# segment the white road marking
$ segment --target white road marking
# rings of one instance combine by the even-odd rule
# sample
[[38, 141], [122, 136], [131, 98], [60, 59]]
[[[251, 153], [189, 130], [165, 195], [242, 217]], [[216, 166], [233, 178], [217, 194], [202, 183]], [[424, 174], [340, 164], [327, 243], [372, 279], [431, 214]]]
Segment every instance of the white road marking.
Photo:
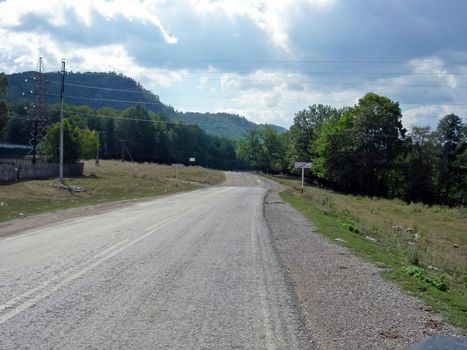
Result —
[[2, 240], [0, 237], [0, 244], [3, 243], [10, 241], [15, 240], [39, 233], [48, 231], [66, 226], [70, 224], [73, 224], [85, 221], [96, 217], [98, 216], [94, 215], [92, 216], [91, 216], [79, 219], [74, 219], [68, 220], [60, 224], [56, 225], [52, 227], [46, 227], [42, 229], [36, 230], [33, 231], [15, 235], [12, 237], [3, 238]]
[[[129, 242], [128, 239], [119, 242], [103, 251], [87, 261], [88, 262], [94, 260], [94, 262], [68, 277], [64, 277], [81, 266], [69, 270], [57, 277], [55, 277], [45, 282], [39, 286], [30, 290], [0, 306], [0, 312], [10, 308], [13, 309], [0, 317], [0, 325], [23, 311], [34, 305], [39, 301], [47, 297], [65, 285], [75, 280], [104, 262], [122, 252], [156, 232], [160, 227], [192, 212], [195, 209], [188, 209], [180, 212], [148, 228], [149, 231], [141, 236]], [[27, 299], [31, 295], [41, 290], [41, 289], [45, 289], [34, 297]], [[63, 278], [60, 282], [56, 283], [52, 288], [46, 289], [47, 287], [53, 284], [61, 278]], [[22, 299], [26, 299], [26, 300], [21, 303]]]
[[[1, 239], [0, 240], [0, 244], [9, 241], [16, 240], [22, 238], [39, 233], [49, 230], [50, 230], [50, 226], [49, 228], [47, 228], [30, 232], [25, 233], [23, 234], [19, 234], [12, 237]], [[63, 223], [62, 225], [58, 225], [53, 228], [59, 228], [63, 226]]]
[[72, 272], [89, 263], [119, 246], [129, 241], [126, 239], [119, 242], [108, 248], [102, 252], [98, 254], [87, 260], [82, 264], [69, 269], [50, 279], [44, 282], [38, 286], [16, 297], [1, 305], [0, 306], [0, 312], [13, 307], [23, 299], [27, 298], [32, 294], [41, 290], [61, 279]]

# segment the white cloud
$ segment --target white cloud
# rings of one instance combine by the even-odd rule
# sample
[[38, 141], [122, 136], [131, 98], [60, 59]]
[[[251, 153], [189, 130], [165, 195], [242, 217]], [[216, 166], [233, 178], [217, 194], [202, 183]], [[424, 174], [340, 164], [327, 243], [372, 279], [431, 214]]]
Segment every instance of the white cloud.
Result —
[[[313, 104], [328, 104], [338, 108], [356, 103], [363, 93], [358, 90], [344, 90], [336, 88], [323, 90], [322, 86], [315, 86], [312, 78], [297, 72], [279, 72], [259, 70], [248, 74], [243, 74], [230, 73], [221, 75], [219, 79], [222, 91], [229, 92], [232, 97], [228, 99], [227, 106], [236, 106], [226, 109], [231, 112], [247, 116], [252, 121], [263, 123], [275, 123], [287, 127], [292, 124], [295, 113]], [[300, 88], [295, 87], [300, 84]]]
[[206, 76], [202, 76], [199, 78], [199, 82], [197, 86], [195, 87], [199, 90], [204, 90], [208, 82], [209, 78]]
[[[11, 31], [0, 28], [0, 37], [4, 38], [0, 42], [0, 70], [4, 72], [11, 72], [31, 70], [36, 67], [39, 56], [46, 56], [46, 63], [58, 62], [63, 52], [54, 41], [51, 40], [50, 36], [46, 34], [24, 33]], [[50, 69], [53, 67], [47, 67]]]
[[406, 128], [410, 129], [414, 126], [430, 126], [433, 131], [436, 127], [440, 119], [449, 114], [453, 113], [461, 117], [467, 122], [467, 120], [465, 117], [465, 106], [457, 105], [424, 105], [413, 108], [408, 109], [403, 112], [403, 123]]
[[45, 19], [49, 23], [57, 27], [62, 27], [66, 25], [66, 14], [72, 12], [78, 20], [88, 27], [92, 26], [92, 14], [94, 11], [110, 21], [116, 21], [119, 17], [124, 18], [130, 21], [137, 21], [147, 25], [151, 25], [159, 29], [165, 41], [170, 44], [174, 44], [178, 42], [178, 38], [170, 34], [167, 29], [163, 26], [157, 14], [157, 7], [155, 6], [158, 2], [149, 1], [121, 0], [108, 1], [104, 0], [79, 0], [81, 1], [67, 0], [29, 1], [28, 0], [7, 0], [0, 3], [0, 12], [2, 15], [2, 22], [0, 26], [7, 27], [19, 26], [26, 15], [35, 15]]
[[[381, 41], [382, 36], [369, 30], [363, 11], [375, 5], [369, 0], [362, 5], [357, 0], [351, 5], [338, 0], [117, 0], [39, 0], [0, 0], [0, 38], [0, 70], [8, 73], [35, 69], [39, 55], [44, 57], [47, 70], [58, 70], [61, 57], [66, 59], [68, 69], [75, 71], [115, 71], [132, 77], [163, 98], [166, 92], [175, 108], [202, 103], [204, 111], [232, 111], [259, 122], [274, 122], [287, 126], [291, 124], [295, 113], [311, 104], [321, 103], [339, 107], [352, 105], [367, 92], [371, 91], [404, 102], [404, 124], [408, 127], [413, 123], [435, 125], [438, 119], [453, 111], [462, 117], [466, 115], [465, 96], [467, 92], [467, 66], [460, 64], [454, 66], [442, 59], [454, 53], [444, 43], [431, 41], [427, 44], [440, 46], [425, 51], [423, 43], [409, 46], [386, 45], [392, 48], [399, 63], [391, 64], [377, 61], [370, 51], [383, 55], [372, 40], [362, 40], [362, 46], [347, 37], [346, 28], [351, 25], [361, 37]], [[335, 17], [351, 8], [358, 16], [359, 25], [345, 17]], [[460, 48], [455, 54], [458, 61], [465, 62], [465, 55], [455, 38], [451, 41]], [[393, 29], [398, 43], [407, 37], [407, 31]], [[357, 64], [338, 64], [340, 60], [356, 60]], [[194, 97], [197, 93], [210, 96], [204, 100]], [[397, 74], [387, 74], [386, 68], [394, 69]], [[323, 61], [314, 65], [314, 59]], [[378, 10], [386, 6], [378, 4]]]
[[[133, 58], [129, 56], [124, 46], [120, 45], [109, 45], [95, 48], [83, 49], [76, 51], [71, 51], [66, 55], [72, 63], [69, 69], [77, 71], [114, 71], [115, 67], [119, 67], [119, 73], [122, 73], [138, 81], [155, 89], [159, 87], [167, 87], [182, 80], [188, 73], [184, 70], [170, 70], [144, 67], [134, 62]], [[72, 62], [80, 62], [78, 65]]]
[[303, 6], [310, 6], [318, 10], [328, 7], [334, 4], [336, 0], [303, 0], [299, 1], [293, 0], [228, 0], [222, 1], [200, 0], [189, 0], [194, 12], [198, 14], [206, 17], [222, 13], [233, 22], [239, 17], [244, 17], [248, 18], [254, 22], [256, 26], [266, 32], [270, 36], [273, 43], [288, 53], [290, 46], [288, 34], [288, 23], [291, 19], [287, 16], [292, 8], [300, 8]]

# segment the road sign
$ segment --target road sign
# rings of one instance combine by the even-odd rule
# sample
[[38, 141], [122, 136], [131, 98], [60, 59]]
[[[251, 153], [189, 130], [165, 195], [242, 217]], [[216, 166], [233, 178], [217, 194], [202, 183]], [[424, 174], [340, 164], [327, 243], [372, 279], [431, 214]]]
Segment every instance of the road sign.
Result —
[[182, 168], [186, 166], [183, 164], [178, 163], [174, 163], [170, 165], [172, 166], [170, 167], [176, 168], [176, 179], [178, 179], [179, 168]]
[[312, 163], [310, 162], [295, 162], [295, 168], [298, 168], [307, 169], [311, 168]]
[[183, 168], [185, 165], [184, 164], [174, 163], [170, 165], [172, 166], [170, 167], [179, 168]]
[[297, 168], [301, 169], [301, 191], [303, 194], [304, 186], [304, 169], [310, 169], [312, 164], [311, 162], [295, 162], [295, 168]]
[[190, 157], [189, 160], [191, 162], [195, 162], [195, 157]]

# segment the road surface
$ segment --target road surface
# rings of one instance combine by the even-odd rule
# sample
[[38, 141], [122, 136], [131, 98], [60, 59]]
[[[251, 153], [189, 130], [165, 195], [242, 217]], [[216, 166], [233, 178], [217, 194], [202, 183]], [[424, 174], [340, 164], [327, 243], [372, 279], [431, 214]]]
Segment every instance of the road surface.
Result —
[[74, 219], [0, 239], [0, 349], [307, 349], [309, 343], [292, 296], [271, 245], [269, 232], [263, 214], [263, 201], [266, 190], [265, 180], [250, 174], [230, 173], [227, 185], [170, 196], [117, 209], [102, 214]]

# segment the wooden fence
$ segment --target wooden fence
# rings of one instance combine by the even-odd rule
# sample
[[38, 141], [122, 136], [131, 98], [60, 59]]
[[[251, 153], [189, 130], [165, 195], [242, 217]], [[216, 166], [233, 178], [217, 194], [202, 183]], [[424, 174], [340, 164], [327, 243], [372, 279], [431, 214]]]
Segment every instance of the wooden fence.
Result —
[[[22, 164], [21, 162], [18, 164], [0, 164], [0, 183], [6, 183], [24, 180], [53, 178], [59, 176], [59, 165], [57, 164], [44, 163], [28, 164]], [[64, 164], [64, 176], [80, 176], [83, 174], [84, 166], [83, 162], [76, 164]]]

